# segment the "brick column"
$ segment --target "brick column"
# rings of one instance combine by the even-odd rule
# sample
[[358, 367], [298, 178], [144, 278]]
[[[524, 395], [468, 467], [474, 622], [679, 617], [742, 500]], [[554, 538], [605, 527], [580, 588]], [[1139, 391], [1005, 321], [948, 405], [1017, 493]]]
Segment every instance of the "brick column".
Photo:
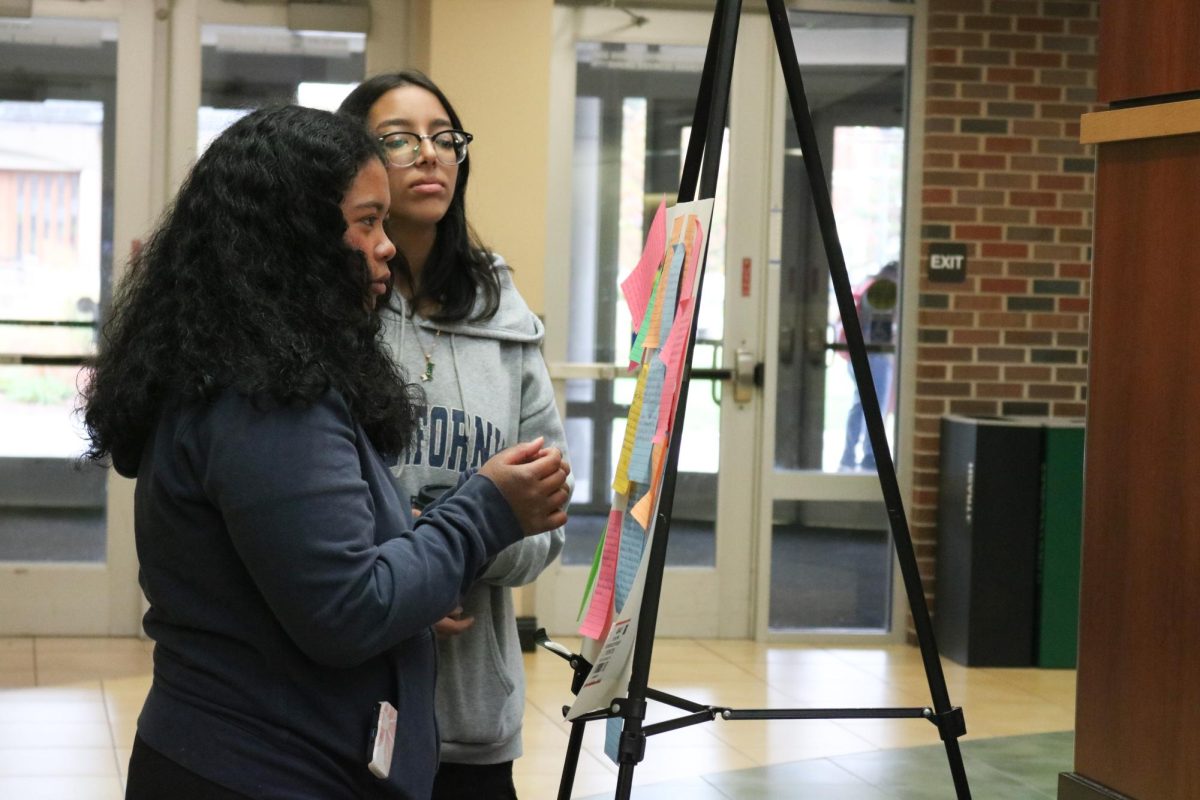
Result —
[[[1085, 414], [1094, 166], [1093, 149], [1078, 144], [1080, 114], [1094, 110], [1098, 0], [929, 0], [929, 13], [921, 241], [923, 258], [919, 300], [912, 532], [927, 591], [932, 587], [936, 549], [939, 472], [939, 420], [945, 413], [1079, 417]], [[925, 267], [930, 242], [964, 242], [968, 255], [968, 275], [962, 284], [929, 283]]]

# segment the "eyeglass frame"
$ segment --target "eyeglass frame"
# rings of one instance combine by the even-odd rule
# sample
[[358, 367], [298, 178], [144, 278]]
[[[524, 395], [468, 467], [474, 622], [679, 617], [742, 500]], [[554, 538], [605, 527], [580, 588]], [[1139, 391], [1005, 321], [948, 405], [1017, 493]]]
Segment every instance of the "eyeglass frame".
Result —
[[[467, 147], [473, 140], [473, 134], [459, 129], [447, 128], [431, 134], [420, 134], [410, 131], [397, 130], [378, 136], [377, 139], [383, 148], [389, 164], [402, 168], [409, 167], [415, 165], [419, 159], [422, 146], [425, 141], [431, 141], [447, 133], [456, 134], [464, 138], [461, 159], [448, 163], [441, 159], [436, 143], [434, 143], [435, 160], [447, 167], [461, 165], [466, 159], [468, 154]], [[418, 143], [412, 148], [412, 160], [404, 164], [399, 164], [392, 160], [393, 150], [387, 147], [386, 139], [400, 135], [415, 137]]]

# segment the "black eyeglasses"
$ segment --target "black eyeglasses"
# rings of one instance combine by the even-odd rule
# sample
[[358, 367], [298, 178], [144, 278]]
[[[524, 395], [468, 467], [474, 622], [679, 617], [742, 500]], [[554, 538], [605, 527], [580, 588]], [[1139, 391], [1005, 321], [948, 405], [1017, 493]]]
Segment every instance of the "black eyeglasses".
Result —
[[468, 145], [473, 139], [473, 135], [464, 131], [450, 129], [424, 135], [403, 131], [394, 131], [379, 137], [390, 163], [398, 167], [409, 167], [417, 162], [422, 144], [426, 140], [431, 141], [438, 161], [447, 166], [461, 164], [467, 156]]

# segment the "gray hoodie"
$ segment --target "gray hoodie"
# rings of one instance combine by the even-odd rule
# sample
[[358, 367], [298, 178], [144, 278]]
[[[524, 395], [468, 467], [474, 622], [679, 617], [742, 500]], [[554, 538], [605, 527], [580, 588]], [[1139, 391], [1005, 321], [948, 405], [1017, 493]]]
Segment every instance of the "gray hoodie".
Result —
[[[423, 318], [385, 312], [386, 340], [409, 380], [417, 382], [427, 394], [418, 442], [390, 467], [401, 495], [416, 504], [423, 488], [454, 486], [461, 471], [478, 467], [503, 448], [544, 435], [547, 445], [565, 449], [565, 437], [549, 376], [540, 348], [545, 328], [517, 292], [506, 264], [497, 256], [495, 264], [502, 289], [498, 312], [489, 320], [434, 323]], [[460, 603], [475, 624], [462, 634], [439, 641], [436, 707], [442, 745], [442, 762], [494, 765], [521, 756], [521, 729], [524, 706], [524, 675], [511, 589], [531, 582], [561, 553], [565, 532], [560, 529], [527, 538], [503, 550], [485, 567]], [[421, 380], [431, 362], [430, 380]]]

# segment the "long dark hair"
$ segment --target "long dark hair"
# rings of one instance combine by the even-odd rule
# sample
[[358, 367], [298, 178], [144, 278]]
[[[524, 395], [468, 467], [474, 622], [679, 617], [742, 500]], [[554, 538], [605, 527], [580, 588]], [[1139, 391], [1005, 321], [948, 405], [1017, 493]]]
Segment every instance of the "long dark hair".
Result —
[[291, 105], [254, 111], [222, 133], [200, 158], [147, 243], [131, 260], [104, 328], [93, 375], [81, 394], [84, 422], [91, 441], [85, 457], [102, 462], [109, 457], [122, 474], [135, 475], [141, 452], [164, 405], [209, 400], [228, 387], [260, 402], [308, 405], [329, 389], [338, 390], [377, 448], [388, 453], [402, 452], [414, 430], [412, 397], [380, 339], [380, 316], [366, 308], [370, 277], [364, 258], [343, 243], [346, 224], [339, 203], [361, 168], [372, 159], [384, 160], [378, 142], [350, 120], [325, 112]]
[[[465, 197], [470, 171], [470, 155], [459, 166], [454, 194], [447, 212], [437, 224], [435, 241], [412, 302], [412, 308], [420, 308], [424, 300], [432, 301], [438, 309], [430, 318], [444, 322], [464, 320], [470, 316], [478, 297], [482, 299], [481, 309], [472, 319], [482, 320], [492, 317], [499, 306], [500, 286], [491, 255], [466, 220]], [[427, 90], [436, 97], [446, 111], [454, 128], [463, 129], [460, 118], [443, 92], [424, 73], [414, 70], [378, 74], [357, 86], [343, 101], [337, 112], [353, 118], [365, 127], [371, 107], [385, 94], [394, 89], [411, 85]], [[411, 271], [399, 249], [391, 267], [412, 286]]]

